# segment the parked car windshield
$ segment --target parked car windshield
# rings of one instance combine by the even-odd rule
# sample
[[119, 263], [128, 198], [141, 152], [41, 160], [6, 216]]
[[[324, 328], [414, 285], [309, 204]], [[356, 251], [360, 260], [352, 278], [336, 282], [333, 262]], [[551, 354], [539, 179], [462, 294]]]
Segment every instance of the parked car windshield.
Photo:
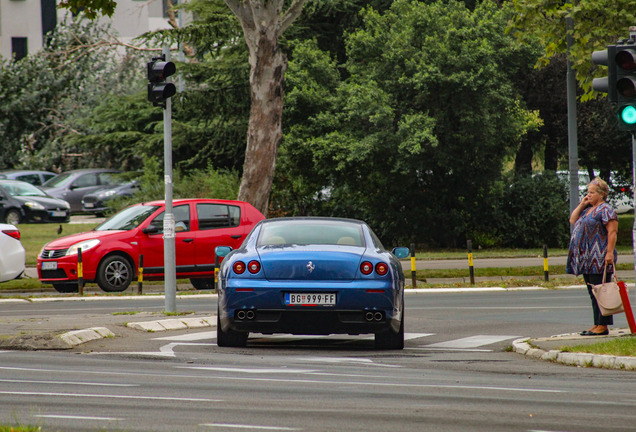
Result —
[[131, 230], [137, 227], [158, 209], [158, 206], [142, 205], [129, 207], [119, 212], [95, 228], [94, 231], [119, 230]]
[[361, 226], [358, 224], [340, 221], [298, 221], [282, 220], [278, 222], [263, 223], [256, 246], [289, 244], [304, 245], [316, 244], [327, 245], [331, 244], [336, 245], [365, 246], [364, 239]]
[[2, 182], [0, 185], [12, 196], [38, 196], [45, 197], [48, 195], [38, 188], [28, 183], [20, 182]]
[[65, 186], [70, 183], [73, 179], [73, 174], [71, 173], [63, 173], [47, 181], [43, 184], [43, 186], [48, 187], [61, 187]]

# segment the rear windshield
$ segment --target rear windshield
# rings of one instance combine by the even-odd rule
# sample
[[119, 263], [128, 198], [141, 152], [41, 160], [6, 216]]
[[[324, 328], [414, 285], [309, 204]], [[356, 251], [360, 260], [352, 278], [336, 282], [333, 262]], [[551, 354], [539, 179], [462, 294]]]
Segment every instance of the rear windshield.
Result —
[[302, 245], [344, 245], [365, 247], [365, 244], [361, 225], [342, 221], [288, 221], [263, 223], [256, 246], [275, 245], [285, 245], [289, 244]]
[[158, 209], [158, 206], [140, 205], [129, 207], [117, 213], [94, 229], [95, 231], [118, 230], [131, 230], [137, 227]]

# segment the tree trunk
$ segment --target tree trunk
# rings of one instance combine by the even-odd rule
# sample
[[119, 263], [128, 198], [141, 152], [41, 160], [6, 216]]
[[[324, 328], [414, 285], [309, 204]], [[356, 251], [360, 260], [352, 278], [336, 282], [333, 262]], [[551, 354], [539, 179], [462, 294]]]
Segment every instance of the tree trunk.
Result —
[[238, 18], [243, 30], [249, 53], [250, 72], [251, 106], [244, 163], [243, 175], [237, 199], [251, 203], [267, 217], [269, 198], [275, 170], [276, 157], [282, 137], [283, 87], [284, 75], [287, 68], [287, 59], [278, 46], [278, 39], [282, 34], [300, 14], [305, 0], [293, 0], [287, 10], [283, 11], [284, 0], [224, 0], [228, 6]]
[[257, 51], [260, 55], [256, 55], [255, 62], [251, 67], [250, 79], [251, 95], [251, 106], [243, 173], [238, 199], [252, 204], [265, 215], [267, 214], [270, 193], [274, 175], [277, 153], [282, 136], [283, 86], [284, 74], [287, 68], [287, 62], [286, 58], [279, 48], [276, 40], [271, 40], [265, 37], [259, 37], [257, 43]]

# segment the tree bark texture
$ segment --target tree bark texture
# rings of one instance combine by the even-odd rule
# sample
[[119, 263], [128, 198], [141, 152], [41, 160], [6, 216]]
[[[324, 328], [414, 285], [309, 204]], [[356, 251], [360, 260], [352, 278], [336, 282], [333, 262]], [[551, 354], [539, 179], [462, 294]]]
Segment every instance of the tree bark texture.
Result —
[[287, 59], [278, 44], [279, 37], [300, 14], [305, 0], [296, 0], [283, 12], [284, 0], [224, 0], [241, 24], [249, 53], [250, 73], [251, 105], [243, 172], [238, 199], [250, 203], [267, 217], [269, 199], [274, 175], [277, 153], [282, 137], [282, 117], [284, 97], [283, 87], [284, 77], [287, 67]]

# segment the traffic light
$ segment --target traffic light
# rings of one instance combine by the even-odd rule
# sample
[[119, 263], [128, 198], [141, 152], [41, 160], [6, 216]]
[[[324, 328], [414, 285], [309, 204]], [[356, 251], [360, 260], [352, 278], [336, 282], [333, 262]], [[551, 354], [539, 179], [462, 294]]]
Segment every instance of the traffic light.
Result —
[[176, 94], [176, 88], [174, 84], [166, 82], [167, 78], [177, 72], [174, 63], [165, 61], [165, 55], [160, 56], [162, 57], [153, 58], [152, 61], [147, 63], [148, 87], [148, 101], [152, 102], [154, 106], [161, 106], [165, 107], [165, 101]]
[[636, 131], [636, 45], [634, 39], [628, 39], [622, 45], [617, 45], [614, 57], [616, 70], [617, 110], [619, 129], [630, 131]]
[[611, 103], [617, 103], [616, 78], [616, 63], [614, 62], [616, 46], [612, 45], [606, 48], [606, 50], [594, 51], [592, 55], [592, 62], [597, 65], [608, 66], [608, 77], [594, 78], [593, 81], [592, 86], [594, 90], [608, 94], [608, 101]]

